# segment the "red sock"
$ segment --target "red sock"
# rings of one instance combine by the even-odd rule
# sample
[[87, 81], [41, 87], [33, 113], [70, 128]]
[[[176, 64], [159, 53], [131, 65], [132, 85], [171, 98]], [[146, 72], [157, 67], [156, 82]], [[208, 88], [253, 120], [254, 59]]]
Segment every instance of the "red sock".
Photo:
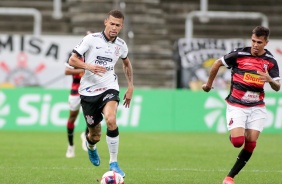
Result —
[[242, 146], [244, 144], [245, 140], [245, 136], [240, 136], [236, 137], [231, 137], [231, 141], [233, 145], [233, 146], [238, 148]]
[[244, 149], [251, 153], [253, 152], [256, 146], [256, 141], [251, 142], [247, 142], [246, 140], [245, 144]]
[[74, 123], [70, 122], [67, 123], [67, 128], [70, 129], [74, 129]]

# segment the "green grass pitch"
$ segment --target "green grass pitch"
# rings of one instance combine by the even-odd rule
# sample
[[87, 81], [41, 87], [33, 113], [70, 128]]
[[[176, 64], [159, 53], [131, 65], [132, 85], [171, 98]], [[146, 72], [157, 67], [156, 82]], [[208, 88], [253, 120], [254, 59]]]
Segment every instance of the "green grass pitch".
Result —
[[[204, 133], [131, 133], [120, 131], [119, 164], [126, 174], [125, 183], [128, 184], [220, 184], [232, 166], [240, 150], [233, 148], [229, 141], [227, 134]], [[108, 162], [109, 158], [104, 132], [101, 140], [98, 144], [98, 148], [101, 159], [101, 165], [97, 168], [90, 163], [87, 153], [81, 149], [80, 132], [75, 132], [76, 157], [68, 160], [65, 156], [67, 145], [67, 138], [65, 132], [31, 132], [9, 131], [0, 131], [0, 184], [76, 184], [95, 183], [108, 169]], [[262, 184], [277, 184], [282, 183], [282, 174], [281, 159], [282, 151], [281, 147], [282, 143], [281, 134], [264, 134], [262, 133], [252, 158], [235, 179], [236, 184], [247, 184], [251, 183]]]

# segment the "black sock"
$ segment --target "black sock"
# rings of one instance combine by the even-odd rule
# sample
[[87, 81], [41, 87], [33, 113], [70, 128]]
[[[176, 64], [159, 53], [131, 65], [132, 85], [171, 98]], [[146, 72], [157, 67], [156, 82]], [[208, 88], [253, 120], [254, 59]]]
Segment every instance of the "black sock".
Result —
[[71, 128], [67, 128], [68, 137], [69, 145], [73, 146], [73, 139], [74, 135], [73, 137], [74, 128], [70, 129]]
[[94, 145], [98, 142], [94, 142], [90, 141], [90, 140], [86, 134], [86, 139], [89, 144], [92, 145]]
[[110, 137], [117, 137], [119, 134], [118, 126], [115, 130], [111, 130], [107, 129], [107, 131], [106, 135]]
[[243, 149], [239, 154], [237, 158], [237, 160], [231, 170], [228, 175], [229, 176], [233, 178], [234, 178], [246, 164], [250, 158], [252, 154], [252, 152], [248, 152], [247, 150]]

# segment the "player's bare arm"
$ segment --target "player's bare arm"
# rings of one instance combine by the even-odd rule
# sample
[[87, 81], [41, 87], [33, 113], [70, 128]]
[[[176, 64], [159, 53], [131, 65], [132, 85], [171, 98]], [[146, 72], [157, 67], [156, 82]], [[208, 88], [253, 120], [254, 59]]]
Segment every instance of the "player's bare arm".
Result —
[[99, 76], [103, 76], [101, 75], [106, 72], [106, 68], [102, 66], [94, 64], [90, 64], [83, 62], [81, 62], [80, 58], [76, 53], [72, 53], [71, 57], [69, 59], [69, 64], [74, 67], [77, 68], [88, 70], [95, 74]]
[[273, 80], [270, 76], [267, 70], [266, 71], [266, 72], [257, 71], [257, 72], [260, 76], [259, 79], [264, 82], [268, 82], [273, 90], [278, 91], [280, 90], [280, 81], [278, 80]]
[[123, 60], [123, 68], [125, 75], [126, 78], [128, 83], [128, 88], [125, 94], [123, 99], [124, 101], [123, 105], [127, 108], [131, 105], [130, 104], [131, 101], [134, 88], [133, 83], [133, 71], [131, 63], [128, 57], [127, 58]]
[[280, 85], [281, 87], [280, 82], [279, 80], [271, 80], [269, 83], [272, 89], [276, 91], [279, 91], [280, 89]]
[[65, 75], [72, 75], [84, 73], [84, 69], [74, 69], [76, 68], [73, 69], [66, 67], [65, 71]]
[[216, 60], [212, 66], [209, 76], [207, 83], [202, 85], [202, 89], [206, 92], [208, 92], [212, 89], [212, 85], [215, 78], [217, 74], [220, 67], [224, 65], [223, 64], [221, 60], [222, 59], [217, 59], [219, 60]]

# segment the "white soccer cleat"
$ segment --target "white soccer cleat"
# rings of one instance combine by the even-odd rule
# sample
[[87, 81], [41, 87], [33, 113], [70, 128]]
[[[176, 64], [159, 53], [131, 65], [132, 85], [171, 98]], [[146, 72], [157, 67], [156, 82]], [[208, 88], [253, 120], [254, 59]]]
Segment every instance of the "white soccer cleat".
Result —
[[67, 158], [71, 158], [75, 157], [75, 151], [74, 146], [68, 145], [67, 152], [66, 151], [66, 156]]
[[82, 132], [80, 136], [82, 141], [82, 148], [84, 151], [88, 151], [88, 150], [85, 143], [86, 141], [86, 139], [85, 132]]

